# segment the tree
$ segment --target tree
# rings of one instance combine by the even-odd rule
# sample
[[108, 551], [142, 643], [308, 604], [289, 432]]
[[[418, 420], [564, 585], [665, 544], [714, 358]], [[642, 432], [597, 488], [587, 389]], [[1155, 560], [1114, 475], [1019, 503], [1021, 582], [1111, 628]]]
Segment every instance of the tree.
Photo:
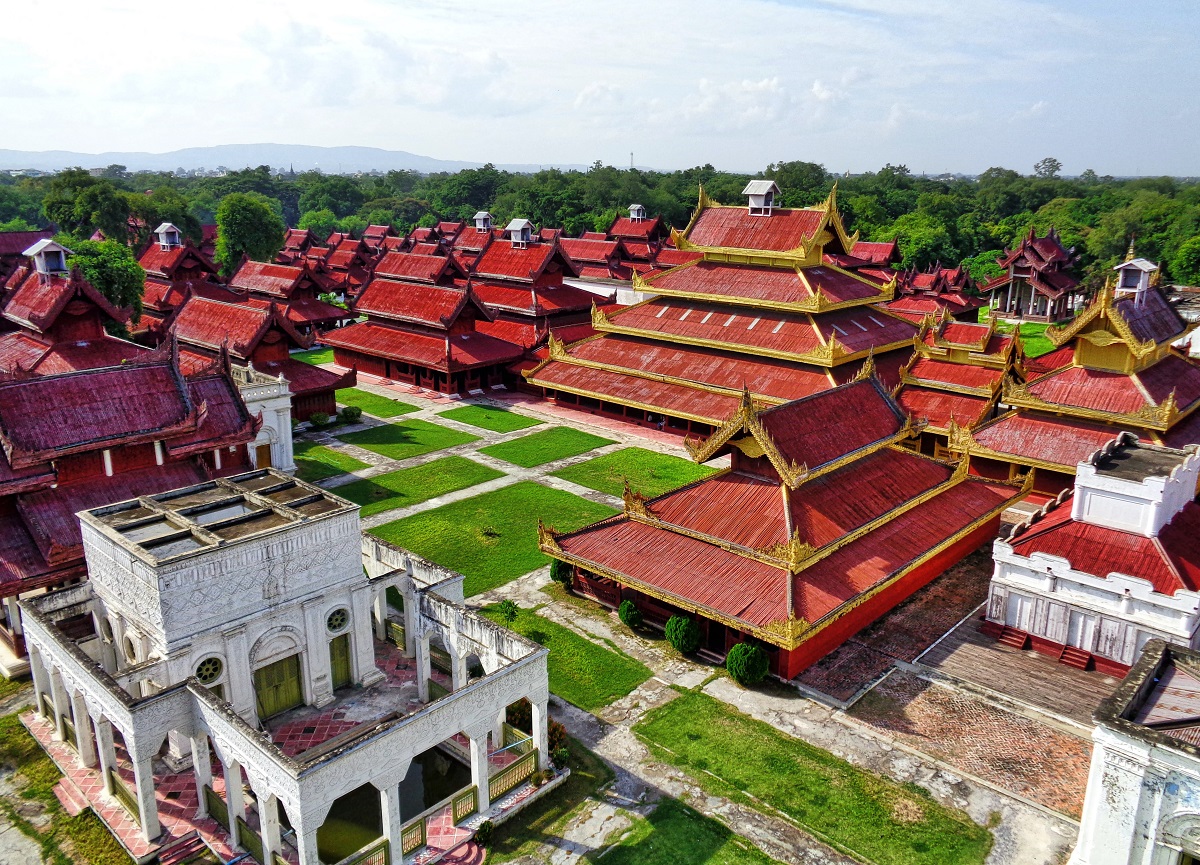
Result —
[[222, 199], [216, 211], [216, 221], [218, 228], [218, 238], [215, 259], [224, 274], [229, 275], [237, 268], [243, 256], [260, 261], [271, 261], [282, 247], [286, 226], [282, 218], [265, 195], [250, 193], [231, 193]]
[[117, 307], [131, 310], [131, 322], [137, 323], [141, 316], [145, 274], [129, 247], [113, 240], [95, 241], [71, 241], [72, 255], [68, 257], [67, 265], [73, 268], [77, 267], [87, 281]]
[[509, 599], [504, 599], [499, 604], [497, 609], [500, 616], [506, 625], [511, 627], [516, 620], [519, 614], [519, 608], [513, 600]]
[[1196, 235], [1181, 245], [1171, 264], [1171, 270], [1174, 281], [1180, 284], [1192, 286], [1200, 286], [1200, 235]]
[[1062, 163], [1057, 159], [1053, 157], [1047, 157], [1038, 161], [1034, 166], [1035, 175], [1040, 178], [1051, 179], [1058, 178], [1062, 168]]
[[619, 606], [618, 610], [618, 614], [620, 621], [630, 628], [635, 630], [641, 627], [643, 623], [643, 614], [631, 600], [623, 600]]
[[362, 206], [364, 199], [363, 192], [351, 178], [337, 175], [322, 176], [308, 187], [299, 197], [299, 207], [302, 212], [321, 210], [330, 210], [339, 218], [353, 214]]
[[665, 635], [668, 641], [680, 653], [687, 654], [696, 650], [700, 643], [700, 630], [696, 621], [690, 617], [681, 615], [673, 615], [668, 620], [665, 627]]
[[138, 224], [133, 231], [135, 238], [134, 247], [140, 247], [147, 242], [155, 228], [165, 222], [175, 225], [183, 235], [198, 244], [202, 238], [202, 230], [200, 222], [192, 212], [188, 201], [176, 190], [168, 186], [161, 186], [149, 194], [123, 193], [131, 214]]
[[129, 205], [123, 194], [114, 187], [110, 181], [96, 178], [82, 168], [66, 169], [51, 179], [43, 204], [44, 215], [75, 240], [87, 240], [98, 228], [109, 239], [124, 242], [128, 235]]
[[304, 212], [298, 223], [298, 228], [310, 230], [317, 236], [321, 243], [337, 228], [337, 218], [333, 212], [327, 209]]
[[569, 590], [572, 585], [574, 573], [574, 569], [572, 565], [564, 561], [557, 559], [551, 560], [550, 573], [551, 579], [562, 585], [564, 589]]
[[769, 669], [769, 660], [764, 650], [756, 644], [745, 642], [741, 642], [734, 645], [727, 654], [726, 661], [726, 667], [732, 677], [740, 684], [747, 686], [756, 685], [764, 679]]

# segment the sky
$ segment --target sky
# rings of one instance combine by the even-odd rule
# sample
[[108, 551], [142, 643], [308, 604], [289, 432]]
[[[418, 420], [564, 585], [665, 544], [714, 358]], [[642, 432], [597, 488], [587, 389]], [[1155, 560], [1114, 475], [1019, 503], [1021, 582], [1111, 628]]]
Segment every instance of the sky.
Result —
[[160, 152], [215, 144], [271, 143], [373, 146], [446, 159], [538, 164], [595, 162], [672, 169], [708, 163], [725, 170], [753, 172], [780, 160], [809, 160], [841, 173], [903, 163], [915, 172], [977, 172], [996, 164], [1029, 173], [1041, 157], [1056, 156], [1070, 175], [1090, 168], [1103, 175], [1200, 175], [1200, 4], [1192, 0], [1003, 0], [752, 0], [495, 2], [355, 0], [344, 5], [323, 0], [208, 0], [201, 4], [120, 0], [57, 0], [51, 17], [40, 4], [12, 0], [0, 46], [0, 149]]

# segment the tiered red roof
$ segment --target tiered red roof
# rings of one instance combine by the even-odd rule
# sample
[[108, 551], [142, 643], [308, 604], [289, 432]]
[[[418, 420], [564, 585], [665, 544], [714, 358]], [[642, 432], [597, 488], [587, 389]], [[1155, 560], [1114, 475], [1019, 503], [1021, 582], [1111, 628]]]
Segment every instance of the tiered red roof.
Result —
[[746, 207], [708, 207], [701, 211], [687, 236], [690, 244], [712, 248], [731, 248], [783, 252], [795, 250], [810, 242], [823, 226], [825, 215], [820, 209], [777, 209], [769, 216], [751, 216]]
[[880, 299], [879, 287], [838, 268], [821, 266], [798, 269], [783, 269], [701, 261], [689, 266], [678, 267], [648, 278], [647, 289], [667, 296], [706, 297], [729, 303], [740, 303], [758, 306], [809, 306], [816, 302], [818, 292], [830, 304]]

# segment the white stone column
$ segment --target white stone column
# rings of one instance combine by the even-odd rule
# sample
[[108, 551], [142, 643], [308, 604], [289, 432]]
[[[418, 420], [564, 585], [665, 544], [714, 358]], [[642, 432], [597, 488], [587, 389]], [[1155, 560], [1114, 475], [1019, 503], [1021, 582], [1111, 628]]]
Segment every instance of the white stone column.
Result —
[[40, 650], [35, 646], [29, 644], [28, 649], [31, 671], [35, 695], [35, 709], [38, 716], [45, 717], [45, 705], [44, 696], [50, 693], [50, 683]]
[[242, 788], [242, 774], [240, 764], [235, 760], [230, 760], [228, 764], [223, 762], [226, 798], [229, 820], [229, 831], [231, 838], [231, 846], [239, 847], [239, 828], [237, 822], [237, 818], [245, 819], [244, 800]]
[[417, 638], [416, 647], [416, 656], [417, 662], [416, 669], [418, 692], [418, 698], [421, 703], [430, 703], [429, 679], [431, 674], [431, 663], [429, 639], [428, 635], [424, 634]]
[[400, 804], [400, 789], [398, 783], [390, 783], [380, 791], [383, 835], [388, 840], [390, 859], [394, 864], [402, 861], [402, 830], [403, 821]]
[[387, 640], [387, 630], [386, 628], [388, 608], [386, 598], [386, 589], [382, 588], [374, 595], [372, 600], [374, 619], [373, 617], [374, 633], [375, 639], [382, 641]]
[[97, 758], [90, 716], [83, 695], [77, 692], [71, 696], [71, 700], [76, 734], [76, 746], [80, 767], [91, 768], [97, 764]]
[[109, 796], [113, 794], [111, 773], [115, 767], [116, 761], [112, 727], [111, 722], [106, 718], [102, 716], [96, 720], [96, 731], [98, 758], [105, 791]]
[[468, 683], [466, 659], [462, 649], [455, 640], [447, 640], [447, 650], [450, 656], [451, 668], [451, 691], [458, 691]]
[[489, 730], [485, 728], [466, 732], [469, 738], [471, 763], [472, 783], [477, 789], [479, 812], [484, 812], [490, 807], [489, 788], [489, 769], [487, 739]]
[[193, 771], [198, 798], [198, 815], [202, 817], [208, 817], [208, 811], [204, 788], [212, 786], [211, 759], [208, 742], [207, 735], [201, 732], [201, 736], [192, 736], [190, 742]]
[[419, 629], [418, 599], [412, 581], [412, 565], [411, 560], [407, 562], [408, 578], [403, 587], [398, 587], [404, 605], [403, 616], [406, 644], [404, 648], [405, 656], [410, 658], [417, 654], [417, 636]]
[[304, 611], [306, 636], [305, 640], [309, 681], [305, 685], [306, 698], [310, 704], [319, 708], [334, 701], [331, 678], [329, 641], [323, 611], [327, 601], [322, 596], [308, 600], [301, 605]]
[[51, 668], [49, 673], [51, 696], [54, 708], [54, 716], [55, 728], [54, 739], [58, 741], [66, 741], [65, 719], [68, 711], [67, 695], [61, 677], [56, 669]]
[[276, 410], [277, 424], [277, 437], [276, 446], [278, 453], [273, 455], [278, 468], [282, 471], [289, 473], [294, 473], [296, 469], [294, 461], [294, 453], [291, 420], [290, 400], [287, 407]]
[[239, 626], [222, 632], [228, 660], [226, 674], [226, 697], [236, 713], [253, 726], [258, 723], [252, 674], [250, 668], [250, 655], [245, 626]]
[[264, 855], [265, 865], [272, 865], [272, 854], [282, 853], [282, 848], [277, 799], [274, 795], [260, 796], [258, 798], [260, 833]]
[[132, 763], [138, 804], [139, 820], [145, 840], [152, 841], [161, 834], [156, 802], [152, 763], [154, 754], [142, 756], [127, 742], [127, 749]]
[[352, 632], [350, 636], [355, 681], [363, 687], [367, 687], [384, 679], [384, 674], [375, 665], [375, 656], [371, 623], [372, 603], [372, 589], [365, 582], [351, 589], [351, 612]]
[[540, 701], [531, 700], [532, 716], [532, 731], [533, 743], [539, 754], [539, 769], [549, 768], [551, 764], [548, 741], [548, 725], [549, 719], [547, 698]]
[[507, 706], [498, 711], [492, 733], [493, 750], [497, 750], [504, 747], [504, 727], [507, 717]]

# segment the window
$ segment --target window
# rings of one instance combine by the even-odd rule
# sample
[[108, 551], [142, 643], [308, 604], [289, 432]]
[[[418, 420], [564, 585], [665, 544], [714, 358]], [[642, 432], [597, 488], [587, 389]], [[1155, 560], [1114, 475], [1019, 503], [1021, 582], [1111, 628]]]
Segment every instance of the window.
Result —
[[218, 657], [210, 657], [203, 660], [198, 664], [195, 674], [200, 683], [207, 686], [217, 681], [223, 673], [223, 663]]
[[333, 633], [339, 632], [345, 628], [349, 621], [349, 611], [345, 608], [339, 608], [328, 615], [326, 623], [329, 631]]

